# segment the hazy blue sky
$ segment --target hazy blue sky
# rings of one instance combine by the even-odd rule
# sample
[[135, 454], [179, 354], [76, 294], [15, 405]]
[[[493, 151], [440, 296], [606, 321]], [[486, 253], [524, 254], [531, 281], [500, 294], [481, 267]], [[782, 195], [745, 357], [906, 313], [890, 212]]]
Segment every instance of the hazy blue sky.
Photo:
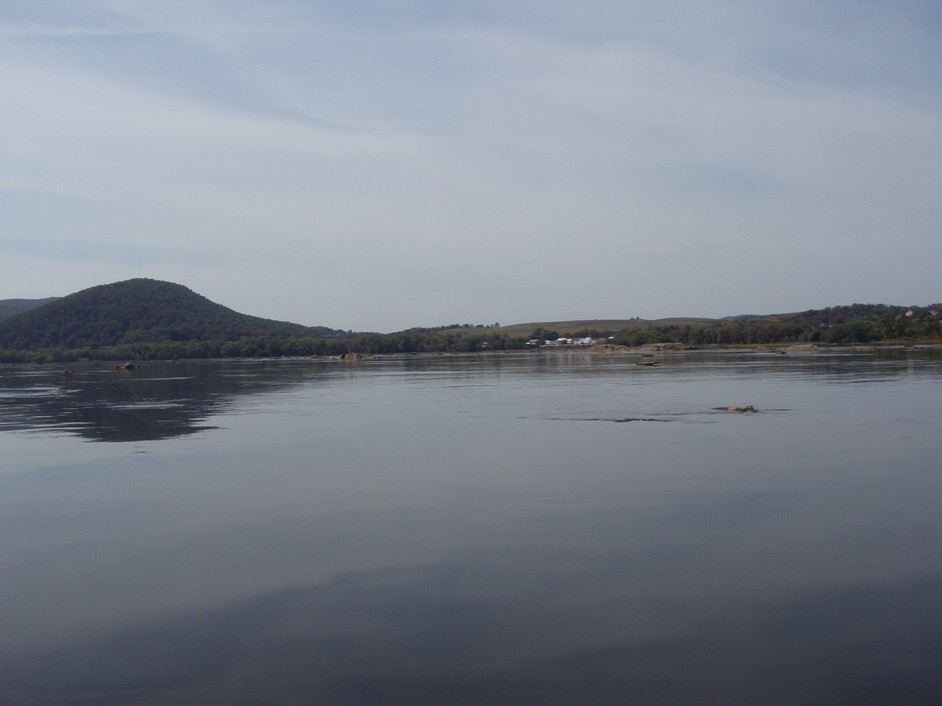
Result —
[[0, 16], [0, 298], [59, 296], [93, 285], [142, 276], [174, 281], [244, 313], [348, 329], [391, 331], [416, 325], [783, 312], [855, 302], [925, 304], [942, 300], [942, 12], [938, 0], [762, 1], [501, 0], [472, 2], [350, 0], [339, 2], [276, 0], [1, 0]]

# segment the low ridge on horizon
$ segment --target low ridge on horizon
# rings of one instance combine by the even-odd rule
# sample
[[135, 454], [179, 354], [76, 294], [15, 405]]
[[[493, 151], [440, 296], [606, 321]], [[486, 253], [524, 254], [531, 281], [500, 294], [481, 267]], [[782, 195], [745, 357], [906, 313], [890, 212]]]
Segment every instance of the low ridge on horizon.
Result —
[[[126, 304], [134, 298], [136, 287], [174, 290], [178, 293], [187, 293], [197, 299], [252, 322], [257, 325], [262, 323], [280, 328], [283, 334], [292, 328], [294, 333], [308, 332], [318, 335], [334, 335], [356, 333], [352, 330], [334, 329], [323, 326], [308, 326], [283, 320], [270, 319], [241, 313], [212, 301], [183, 284], [146, 277], [137, 277], [110, 283], [95, 285], [64, 296], [56, 296], [37, 299], [16, 298], [0, 299], [0, 326], [8, 320], [57, 302], [72, 301], [77, 297], [99, 293], [104, 295], [99, 300], [105, 304], [111, 301], [105, 293], [111, 292], [120, 293]], [[530, 326], [584, 328], [592, 325], [608, 327], [638, 322], [647, 323], [678, 322], [686, 323], [741, 320], [793, 316], [812, 311], [824, 311], [838, 307], [859, 306], [855, 303], [851, 305], [844, 304], [828, 305], [819, 309], [812, 309], [783, 312], [733, 314], [715, 317], [677, 315], [668, 317], [648, 318], [636, 316], [620, 318], [590, 318], [517, 322], [505, 325], [475, 323], [474, 327], [489, 330], [505, 330]], [[449, 324], [430, 326], [415, 326], [387, 333], [397, 333], [413, 330], [441, 330], [467, 328], [471, 324]], [[883, 306], [898, 307], [903, 305], [877, 303], [863, 306]], [[941, 308], [942, 303], [932, 303], [925, 305], [908, 305]], [[136, 322], [146, 324], [151, 320], [145, 315]], [[0, 345], [3, 340], [3, 332], [0, 328]], [[170, 301], [158, 298], [163, 303]]]

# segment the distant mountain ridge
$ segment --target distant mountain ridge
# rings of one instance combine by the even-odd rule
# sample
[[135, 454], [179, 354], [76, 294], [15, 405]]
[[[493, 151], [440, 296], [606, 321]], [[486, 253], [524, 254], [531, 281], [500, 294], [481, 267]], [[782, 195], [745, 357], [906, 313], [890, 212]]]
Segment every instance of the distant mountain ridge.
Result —
[[[246, 337], [310, 336], [329, 337], [344, 333], [325, 327], [308, 327], [288, 322], [270, 320], [239, 313], [212, 301], [179, 284], [144, 278], [139, 278], [94, 287], [24, 309], [0, 321], [0, 348], [15, 349], [64, 348], [93, 348], [165, 341], [231, 341]], [[23, 302], [32, 300], [5, 300]]]
[[54, 301], [57, 297], [51, 297], [40, 299], [10, 299], [0, 300], [0, 321], [7, 319], [19, 314], [42, 306], [50, 302]]
[[[683, 317], [664, 319], [599, 319], [490, 326], [457, 324], [429, 329], [415, 328], [391, 334], [359, 333], [271, 320], [242, 314], [215, 303], [179, 284], [149, 279], [134, 279], [94, 287], [60, 298], [45, 300], [0, 300], [0, 363], [57, 363], [69, 361], [295, 357], [363, 355], [525, 350], [544, 346], [547, 339], [557, 346], [560, 339], [581, 338], [603, 339], [614, 348], [658, 344], [688, 347], [801, 343], [839, 345], [879, 342], [942, 343], [942, 304], [909, 307], [878, 304], [856, 304], [777, 315], [743, 315], [718, 319]], [[2, 320], [2, 312], [15, 312]]]

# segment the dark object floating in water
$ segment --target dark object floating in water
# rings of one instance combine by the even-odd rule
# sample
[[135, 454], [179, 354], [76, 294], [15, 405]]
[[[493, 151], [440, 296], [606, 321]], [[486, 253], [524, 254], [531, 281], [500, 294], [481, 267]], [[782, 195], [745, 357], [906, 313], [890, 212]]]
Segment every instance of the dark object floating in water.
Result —
[[669, 419], [649, 418], [634, 417], [624, 418], [605, 418], [565, 417], [554, 417], [550, 419], [561, 421], [595, 421], [619, 423], [636, 422], [667, 422], [674, 421]]
[[73, 375], [72, 371], [68, 370], [62, 370], [57, 373], [58, 376], [63, 377], [69, 377]]
[[650, 418], [630, 417], [628, 418], [568, 418], [568, 420], [575, 421], [598, 421], [619, 423], [636, 422], [669, 422], [673, 420], [668, 419]]
[[753, 413], [759, 411], [752, 405], [748, 405], [741, 407], [736, 406], [724, 407], [715, 407], [714, 409], [723, 411], [743, 413]]
[[637, 365], [648, 366], [655, 366], [659, 364], [659, 362], [657, 361], [640, 361], [636, 363]]
[[114, 370], [131, 370], [135, 369], [135, 364], [128, 362], [124, 363], [118, 364], [114, 366]]

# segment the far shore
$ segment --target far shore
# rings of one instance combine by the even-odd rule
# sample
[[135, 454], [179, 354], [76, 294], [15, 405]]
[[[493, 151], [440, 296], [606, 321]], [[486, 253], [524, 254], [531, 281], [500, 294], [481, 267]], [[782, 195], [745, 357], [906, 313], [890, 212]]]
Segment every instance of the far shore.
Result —
[[0, 363], [0, 368], [24, 368], [38, 370], [55, 370], [64, 376], [71, 375], [73, 368], [109, 368], [119, 372], [131, 373], [137, 366], [152, 363], [176, 363], [206, 361], [323, 361], [353, 362], [357, 361], [391, 359], [461, 357], [531, 356], [541, 354], [633, 355], [646, 358], [696, 353], [725, 352], [761, 353], [781, 355], [796, 355], [903, 350], [931, 350], [942, 349], [942, 342], [883, 342], [863, 344], [835, 344], [812, 342], [781, 344], [713, 344], [694, 346], [671, 342], [630, 346], [604, 343], [590, 346], [543, 346], [531, 348], [458, 352], [348, 353], [336, 355], [193, 358], [100, 360], [89, 359], [67, 362]]

